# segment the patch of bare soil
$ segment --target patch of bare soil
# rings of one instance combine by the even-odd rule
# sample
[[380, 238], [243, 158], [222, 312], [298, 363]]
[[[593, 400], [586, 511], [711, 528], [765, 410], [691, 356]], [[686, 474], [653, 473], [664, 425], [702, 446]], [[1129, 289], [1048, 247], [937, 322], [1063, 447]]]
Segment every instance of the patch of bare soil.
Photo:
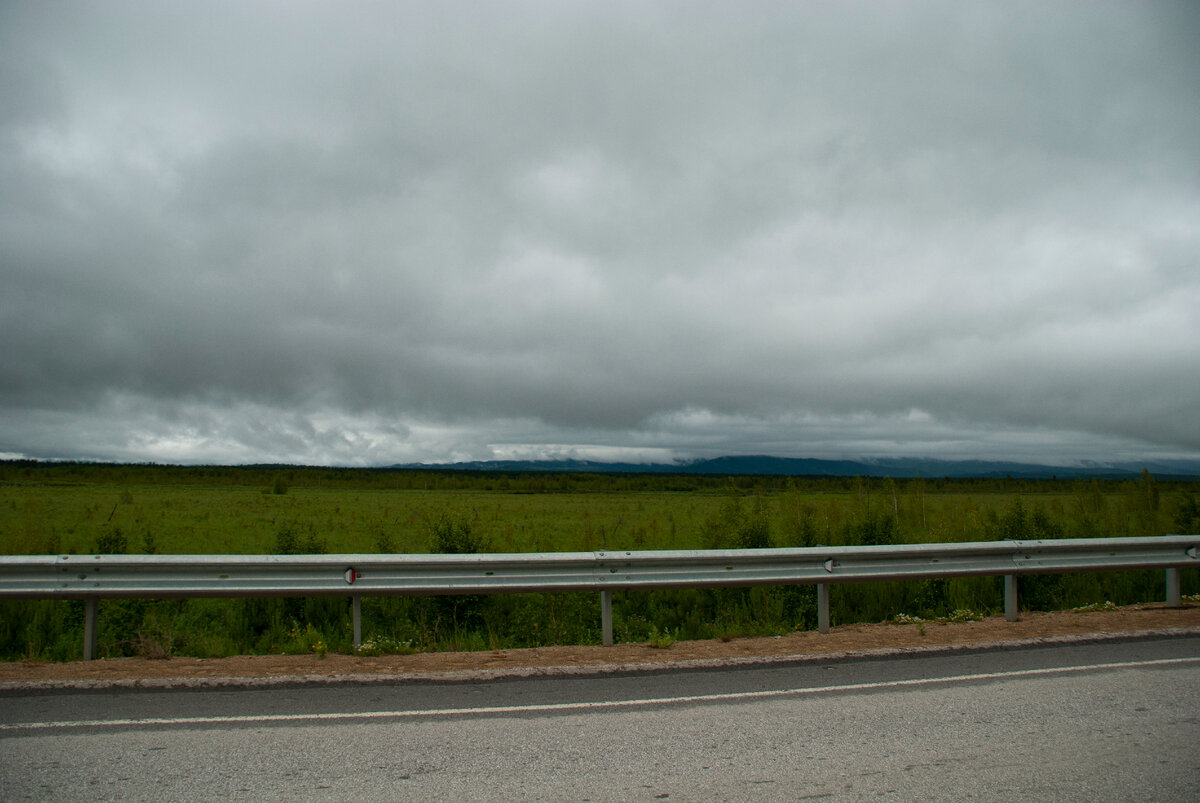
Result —
[[781, 637], [677, 642], [662, 650], [643, 643], [602, 646], [566, 646], [459, 653], [427, 653], [399, 656], [367, 657], [341, 654], [286, 656], [243, 656], [217, 659], [173, 658], [163, 659], [125, 658], [63, 663], [33, 662], [0, 663], [0, 688], [18, 688], [19, 684], [86, 685], [90, 682], [158, 685], [177, 678], [181, 685], [204, 685], [204, 679], [292, 679], [310, 681], [323, 679], [387, 677], [398, 678], [479, 671], [501, 674], [535, 672], [566, 667], [578, 668], [774, 657], [821, 655], [883, 649], [916, 649], [933, 646], [970, 645], [1071, 636], [1130, 633], [1181, 628], [1200, 629], [1200, 604], [1168, 609], [1164, 604], [1141, 604], [1109, 611], [1026, 613], [1016, 623], [997, 616], [974, 622], [906, 624], [857, 624], [834, 627], [828, 635], [814, 631], [796, 632]]

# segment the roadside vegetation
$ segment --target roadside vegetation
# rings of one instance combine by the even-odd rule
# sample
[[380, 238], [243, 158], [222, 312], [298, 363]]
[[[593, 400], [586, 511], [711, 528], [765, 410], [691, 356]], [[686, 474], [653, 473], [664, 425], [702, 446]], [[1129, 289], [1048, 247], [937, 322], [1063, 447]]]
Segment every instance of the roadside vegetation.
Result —
[[[190, 467], [0, 462], [0, 554], [90, 553], [239, 554], [501, 552], [743, 548], [1158, 535], [1200, 532], [1200, 489], [1195, 482], [1157, 480], [1146, 472], [1138, 480], [970, 480], [606, 474], [502, 473], [273, 467]], [[100, 656], [210, 657], [256, 653], [351, 652], [350, 607], [346, 598], [300, 599], [103, 600], [100, 605]], [[596, 593], [454, 597], [363, 597], [364, 651], [474, 650], [600, 642], [599, 602]], [[744, 589], [693, 589], [614, 593], [614, 629], [617, 640], [667, 647], [676, 639], [772, 635], [816, 626], [815, 589], [809, 585]], [[832, 623], [980, 616], [1003, 610], [1002, 578], [960, 578], [914, 582], [836, 585], [831, 588]], [[64, 660], [78, 657], [82, 640], [82, 601], [10, 601], [0, 603], [0, 659]], [[1041, 610], [1151, 601], [1163, 597], [1162, 571], [1022, 577], [1021, 606]], [[1196, 571], [1181, 576], [1184, 595], [1200, 592]]]

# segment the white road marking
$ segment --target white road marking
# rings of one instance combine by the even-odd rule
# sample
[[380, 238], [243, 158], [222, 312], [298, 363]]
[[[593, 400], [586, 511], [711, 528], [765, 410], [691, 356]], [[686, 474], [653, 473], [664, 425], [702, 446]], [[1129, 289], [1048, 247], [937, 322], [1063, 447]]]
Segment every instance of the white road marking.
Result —
[[1190, 657], [1022, 670], [801, 688], [608, 701], [386, 711], [191, 717], [61, 721], [0, 724], [0, 731], [183, 725], [245, 725], [283, 723], [424, 718], [487, 714], [514, 714], [580, 711], [707, 702], [736, 702], [778, 697], [924, 686], [974, 681], [1007, 679], [1102, 670], [1139, 668], [1194, 663], [1200, 663], [1200, 657]]

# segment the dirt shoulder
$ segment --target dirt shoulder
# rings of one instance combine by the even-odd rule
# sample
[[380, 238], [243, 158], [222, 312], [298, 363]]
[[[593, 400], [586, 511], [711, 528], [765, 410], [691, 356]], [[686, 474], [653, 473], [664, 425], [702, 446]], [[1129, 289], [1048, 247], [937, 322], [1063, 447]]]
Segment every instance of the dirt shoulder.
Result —
[[612, 647], [570, 646], [458, 653], [426, 653], [413, 655], [368, 657], [341, 654], [286, 656], [245, 656], [217, 659], [172, 658], [166, 659], [121, 658], [69, 663], [29, 662], [0, 663], [0, 689], [109, 686], [186, 686], [266, 682], [314, 682], [407, 678], [539, 674], [552, 671], [611, 671], [655, 664], [688, 665], [889, 650], [909, 650], [933, 647], [964, 646], [1101, 634], [1125, 634], [1169, 630], [1190, 630], [1200, 633], [1200, 604], [1171, 609], [1160, 603], [1138, 605], [1101, 612], [1025, 613], [1020, 621], [1011, 623], [998, 616], [974, 622], [907, 624], [858, 624], [835, 627], [827, 635], [811, 630], [778, 637], [678, 642], [662, 650], [643, 644], [619, 644]]

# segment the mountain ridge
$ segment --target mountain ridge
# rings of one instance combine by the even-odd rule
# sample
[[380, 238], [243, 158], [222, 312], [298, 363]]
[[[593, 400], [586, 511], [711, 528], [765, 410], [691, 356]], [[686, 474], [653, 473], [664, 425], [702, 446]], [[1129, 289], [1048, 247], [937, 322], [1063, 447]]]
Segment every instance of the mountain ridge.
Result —
[[965, 479], [972, 478], [1114, 478], [1137, 477], [1144, 468], [1157, 477], [1188, 480], [1200, 479], [1200, 461], [1182, 460], [1123, 461], [1108, 463], [1093, 462], [1070, 466], [1004, 461], [970, 460], [946, 460], [929, 458], [889, 457], [831, 460], [814, 458], [794, 458], [765, 455], [729, 455], [720, 457], [663, 463], [630, 463], [571, 459], [553, 460], [489, 460], [446, 463], [422, 463], [396, 464], [394, 468], [462, 471], [616, 473], [644, 474], [651, 473], [811, 476], [852, 476], [908, 478], [916, 477]]

